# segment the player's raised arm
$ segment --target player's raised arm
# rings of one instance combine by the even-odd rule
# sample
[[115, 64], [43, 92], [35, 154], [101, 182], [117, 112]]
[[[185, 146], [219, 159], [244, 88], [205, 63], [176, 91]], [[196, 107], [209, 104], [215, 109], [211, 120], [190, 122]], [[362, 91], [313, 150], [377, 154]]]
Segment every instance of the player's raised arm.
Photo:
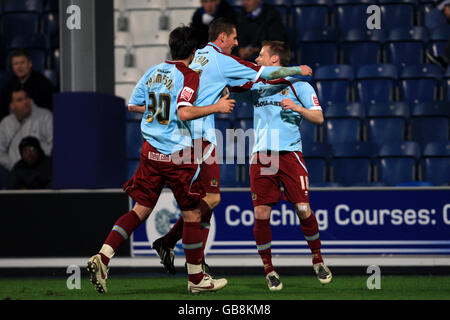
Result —
[[259, 77], [267, 80], [271, 80], [291, 76], [297, 76], [312, 77], [312, 70], [309, 66], [305, 65], [289, 67], [265, 66], [261, 67]]
[[284, 111], [289, 109], [298, 113], [304, 118], [310, 122], [315, 124], [322, 125], [324, 121], [323, 113], [321, 109], [319, 111], [318, 109], [314, 110], [308, 109], [304, 107], [301, 105], [297, 104], [290, 99], [284, 99], [281, 101], [281, 105]]
[[223, 97], [215, 104], [203, 107], [191, 106], [184, 105], [178, 108], [178, 115], [181, 121], [185, 121], [192, 120], [207, 116], [214, 113], [224, 113], [228, 114], [232, 113], [236, 102], [234, 99], [229, 99], [229, 93]]

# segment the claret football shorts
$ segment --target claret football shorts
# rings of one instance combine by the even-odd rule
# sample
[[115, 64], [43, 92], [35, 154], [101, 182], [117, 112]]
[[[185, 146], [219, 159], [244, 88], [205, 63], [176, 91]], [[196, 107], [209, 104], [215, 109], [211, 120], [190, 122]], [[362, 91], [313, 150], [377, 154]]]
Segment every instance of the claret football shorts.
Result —
[[163, 188], [165, 184], [171, 189], [178, 204], [181, 210], [192, 210], [199, 207], [200, 199], [205, 196], [204, 190], [199, 180], [200, 170], [200, 166], [194, 159], [191, 147], [184, 150], [184, 158], [190, 157], [191, 161], [175, 162], [173, 156], [162, 154], [145, 140], [142, 148], [139, 165], [135, 173], [131, 179], [123, 185], [123, 189], [130, 197], [138, 203], [149, 208], [153, 208], [156, 204]]
[[265, 153], [259, 152], [252, 155], [250, 166], [251, 193], [254, 206], [263, 205], [271, 206], [279, 202], [281, 197], [281, 184], [284, 188], [283, 199], [293, 203], [309, 203], [309, 185], [308, 174], [303, 157], [301, 152], [297, 151], [294, 152], [282, 151], [278, 153]]

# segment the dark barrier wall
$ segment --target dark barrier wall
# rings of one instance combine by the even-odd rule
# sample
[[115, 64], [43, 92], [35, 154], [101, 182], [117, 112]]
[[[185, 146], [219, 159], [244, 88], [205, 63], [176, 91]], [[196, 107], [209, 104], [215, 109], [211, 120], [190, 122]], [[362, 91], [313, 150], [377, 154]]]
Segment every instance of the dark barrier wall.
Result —
[[126, 162], [125, 145], [125, 104], [124, 99], [111, 95], [88, 92], [71, 92], [54, 94], [54, 135], [53, 158], [53, 189], [90, 188], [121, 188], [125, 179]]
[[[9, 192], [1, 191], [0, 196], [0, 210], [2, 214], [2, 232], [0, 232], [0, 257], [88, 257], [98, 252], [116, 220], [123, 214], [128, 212], [128, 196], [122, 192], [100, 192], [96, 191], [75, 193], [50, 191], [36, 193], [28, 192]], [[116, 256], [129, 256], [130, 252], [129, 239], [116, 251]]]

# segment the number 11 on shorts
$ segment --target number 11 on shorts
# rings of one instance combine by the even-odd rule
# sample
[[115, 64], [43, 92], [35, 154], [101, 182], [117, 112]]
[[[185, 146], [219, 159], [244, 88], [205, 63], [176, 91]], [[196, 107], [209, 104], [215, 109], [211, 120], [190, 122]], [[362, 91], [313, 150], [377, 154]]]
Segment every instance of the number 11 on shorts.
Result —
[[309, 190], [309, 183], [308, 176], [300, 176], [300, 181], [302, 190]]

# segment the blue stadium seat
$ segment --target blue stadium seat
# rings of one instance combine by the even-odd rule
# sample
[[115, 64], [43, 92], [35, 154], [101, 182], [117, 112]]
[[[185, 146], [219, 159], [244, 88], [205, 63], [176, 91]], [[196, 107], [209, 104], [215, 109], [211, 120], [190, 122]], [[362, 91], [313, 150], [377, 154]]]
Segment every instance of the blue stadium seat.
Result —
[[48, 38], [44, 35], [36, 33], [37, 34], [22, 35], [18, 35], [13, 38], [12, 39], [10, 45], [10, 49], [20, 48], [33, 49], [45, 49], [49, 48], [49, 43]]
[[127, 162], [127, 166], [126, 179], [128, 180], [133, 176], [137, 169], [139, 165], [140, 161], [141, 160], [128, 160]]
[[404, 68], [401, 72], [399, 77], [400, 79], [400, 95], [402, 100], [409, 103], [429, 102], [434, 101], [439, 99], [439, 86], [442, 76], [442, 71], [440, 67], [432, 64], [423, 64], [421, 65], [411, 65]]
[[331, 180], [339, 183], [345, 186], [357, 185], [370, 183], [373, 181], [372, 176], [372, 159], [375, 155], [376, 151], [376, 146], [366, 142], [360, 142], [358, 143], [340, 143], [333, 146], [333, 159], [331, 162], [330, 170], [331, 174]]
[[331, 119], [326, 119], [324, 124], [325, 132], [325, 139], [324, 141], [332, 145], [337, 143], [346, 142], [354, 142], [361, 141], [361, 124], [359, 119], [353, 118], [335, 118]]
[[26, 35], [35, 34], [39, 32], [39, 25], [40, 15], [37, 13], [10, 13], [2, 15], [2, 24], [3, 30], [8, 30], [8, 32], [4, 34], [4, 42], [8, 45], [15, 36], [20, 35]]
[[334, 103], [345, 103], [351, 101], [351, 84], [353, 80], [354, 74], [353, 68], [348, 65], [325, 65], [318, 68], [317, 69], [314, 74], [314, 79], [316, 83], [320, 104], [324, 106], [328, 106]]
[[408, 104], [403, 102], [391, 102], [389, 103], [379, 103], [373, 104], [368, 106], [367, 113], [367, 117], [401, 117], [406, 119], [410, 117], [411, 113], [410, 109]]
[[254, 109], [254, 108], [251, 103], [238, 103], [240, 104], [236, 104], [235, 109], [236, 116], [235, 118], [240, 120], [241, 119], [253, 119]]
[[317, 142], [321, 141], [321, 127], [306, 120], [302, 120], [300, 127], [300, 131], [302, 140], [304, 142]]
[[140, 127], [140, 121], [126, 121], [126, 152], [128, 160], [133, 159], [140, 159], [140, 153], [142, 148], [143, 140]]
[[335, 13], [337, 22], [335, 23], [340, 30], [344, 31], [356, 28], [361, 29], [363, 25], [365, 29], [367, 16], [367, 7], [372, 4], [376, 4], [376, 0], [335, 0]]
[[307, 141], [309, 142], [303, 142], [302, 147], [302, 153], [303, 157], [308, 158], [323, 158], [328, 159], [331, 155], [332, 150], [330, 145], [326, 143]]
[[415, 12], [415, 7], [418, 1], [412, 0], [378, 0], [381, 10], [381, 24], [382, 28], [388, 29], [392, 29], [400, 27], [409, 27], [413, 26], [414, 22]]
[[367, 140], [380, 146], [381, 145], [392, 142], [401, 142], [405, 141], [407, 127], [405, 119], [401, 118], [369, 118], [366, 120], [367, 134]]
[[327, 181], [328, 171], [328, 160], [331, 154], [331, 146], [325, 143], [313, 142], [304, 142], [302, 148], [302, 152], [306, 165], [308, 172], [310, 185], [312, 184], [323, 183]]
[[421, 160], [421, 170], [422, 180], [431, 182], [435, 185], [449, 185], [450, 181], [450, 141], [441, 142], [431, 142], [426, 145], [423, 152], [423, 157]]
[[348, 104], [334, 104], [330, 107], [326, 108], [324, 116], [328, 119], [333, 118], [357, 118], [362, 120], [366, 117], [366, 113], [365, 106], [360, 103], [350, 103]]
[[443, 25], [447, 25], [447, 22], [444, 15], [436, 8], [435, 7], [430, 5], [426, 5], [423, 9], [423, 13], [422, 14], [424, 22], [424, 26], [431, 30], [438, 28]]
[[412, 111], [411, 126], [411, 140], [417, 141], [423, 146], [429, 142], [438, 141], [446, 141], [450, 139], [449, 134], [449, 123], [450, 109], [447, 102], [443, 102], [441, 103], [421, 103], [414, 106]]
[[450, 113], [449, 115], [450, 110], [445, 102], [434, 102], [430, 103], [420, 103], [412, 106], [411, 116], [415, 116], [419, 117], [423, 116], [450, 117]]
[[420, 64], [425, 61], [424, 44], [428, 41], [429, 37], [428, 30], [423, 27], [415, 26], [417, 27], [405, 28], [399, 28], [391, 30], [388, 34], [388, 37], [386, 41], [386, 60], [388, 63], [392, 63], [399, 67], [404, 67], [413, 64]]
[[417, 181], [417, 162], [420, 155], [420, 148], [417, 142], [410, 141], [400, 143], [393, 143], [382, 145], [379, 150], [378, 157], [376, 161], [376, 175], [377, 181], [383, 182], [390, 186], [393, 186], [404, 183]]
[[276, 8], [278, 12], [280, 15], [281, 19], [286, 27], [290, 27], [289, 11], [290, 7], [290, 1], [280, 0], [265, 0], [264, 2], [269, 4]]
[[384, 30], [365, 30], [360, 28], [348, 30], [345, 34], [340, 47], [341, 49], [341, 63], [352, 65], [356, 70], [363, 65], [370, 64], [376, 64], [381, 61], [382, 53], [382, 43], [384, 40]]
[[224, 164], [220, 164], [220, 185], [223, 187], [234, 187], [238, 186], [242, 183], [241, 182], [239, 178], [239, 167], [236, 163], [231, 164], [227, 164], [223, 163]]
[[357, 94], [360, 102], [366, 104], [373, 104], [379, 102], [390, 102], [395, 100], [395, 86], [398, 75], [396, 66], [391, 64], [372, 64], [363, 66], [357, 71], [356, 78]]
[[292, 0], [293, 23], [293, 27], [297, 32], [301, 33], [309, 29], [320, 29], [325, 28], [329, 26], [329, 19], [330, 11], [329, 13], [330, 0]]
[[326, 159], [320, 158], [313, 158], [305, 157], [304, 160], [308, 171], [309, 181], [310, 186], [313, 184], [315, 184], [327, 182], [328, 170], [328, 165]]
[[249, 129], [253, 128], [253, 119], [242, 119], [235, 122], [236, 129], [237, 128], [241, 128], [245, 131], [247, 131]]
[[[226, 135], [226, 129], [231, 129], [233, 128], [232, 123], [231, 121], [227, 119], [222, 119], [218, 118], [216, 119], [215, 120], [215, 129], [221, 132], [222, 134], [222, 139], [225, 139], [222, 141], [225, 141]], [[216, 135], [218, 134], [217, 132]], [[219, 140], [219, 137], [218, 138]]]
[[338, 39], [338, 30], [331, 28], [326, 28], [324, 29], [313, 29], [307, 30], [300, 34], [300, 38], [297, 44], [297, 60], [300, 64], [304, 64], [308, 65], [312, 68], [316, 68], [322, 65], [337, 64], [338, 48], [338, 44], [335, 39]]
[[392, 142], [404, 142], [407, 132], [407, 124], [406, 120], [410, 114], [409, 107], [406, 103], [400, 102], [396, 102], [394, 103], [382, 103], [370, 105], [367, 115], [366, 124], [367, 132], [366, 136], [367, 140], [380, 146], [380, 145]]
[[[447, 24], [436, 28], [432, 30], [430, 30], [430, 39], [428, 43], [427, 48], [433, 56], [439, 56], [443, 55], [449, 39], [450, 39], [450, 26]], [[433, 61], [430, 61], [427, 57], [427, 61], [431, 63]]]

